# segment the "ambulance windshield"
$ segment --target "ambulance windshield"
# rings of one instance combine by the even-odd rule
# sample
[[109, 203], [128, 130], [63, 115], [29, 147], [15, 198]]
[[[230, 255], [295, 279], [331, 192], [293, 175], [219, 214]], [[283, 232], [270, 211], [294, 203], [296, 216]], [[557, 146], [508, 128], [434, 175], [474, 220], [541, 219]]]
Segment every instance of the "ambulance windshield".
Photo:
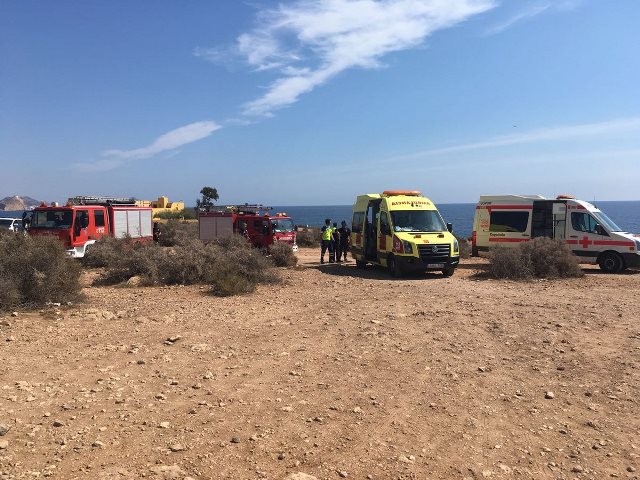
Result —
[[272, 219], [272, 224], [274, 232], [278, 233], [293, 232], [293, 223], [291, 219]]
[[405, 210], [401, 211], [392, 211], [391, 214], [394, 232], [441, 232], [446, 230], [446, 225], [437, 211], [433, 210]]
[[600, 211], [596, 212], [592, 212], [593, 215], [600, 224], [607, 230], [611, 232], [622, 232], [623, 230], [605, 214]]
[[45, 228], [66, 229], [71, 227], [73, 215], [72, 210], [49, 210], [35, 211], [32, 219], [31, 228]]

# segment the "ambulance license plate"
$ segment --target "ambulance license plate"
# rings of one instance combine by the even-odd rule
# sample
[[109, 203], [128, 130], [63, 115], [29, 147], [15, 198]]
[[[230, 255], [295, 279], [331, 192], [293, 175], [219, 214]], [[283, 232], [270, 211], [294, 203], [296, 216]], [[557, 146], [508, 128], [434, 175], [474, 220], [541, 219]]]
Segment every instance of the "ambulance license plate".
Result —
[[445, 266], [445, 264], [443, 263], [432, 263], [427, 265], [427, 268], [444, 268]]

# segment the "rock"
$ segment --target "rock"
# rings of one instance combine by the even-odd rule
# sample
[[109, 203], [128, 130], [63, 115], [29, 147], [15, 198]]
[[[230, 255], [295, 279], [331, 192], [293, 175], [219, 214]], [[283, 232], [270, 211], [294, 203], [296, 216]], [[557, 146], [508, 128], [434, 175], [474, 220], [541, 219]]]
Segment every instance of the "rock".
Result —
[[282, 452], [280, 452], [278, 456], [278, 460], [284, 460], [285, 458], [285, 454]]
[[353, 409], [353, 413], [359, 414], [364, 412], [363, 411], [359, 406], [357, 406]]
[[555, 398], [555, 394], [551, 391], [547, 391], [544, 398], [547, 399], [551, 399]]
[[583, 468], [579, 465], [574, 465], [576, 466], [572, 467], [571, 472], [576, 473], [581, 473], [583, 472]]
[[337, 472], [338, 476], [342, 478], [346, 478], [348, 477], [348, 473], [345, 471], [338, 470]]
[[627, 471], [631, 473], [636, 472], [636, 468], [633, 466], [628, 466], [626, 469]]
[[62, 427], [66, 425], [61, 421], [57, 420], [56, 420], [53, 421], [53, 426], [56, 427]]
[[18, 312], [15, 311], [11, 313], [12, 318], [13, 317], [17, 317], [19, 315]]
[[231, 443], [235, 443], [234, 444], [240, 443], [240, 438], [236, 436], [233, 436], [231, 439]]
[[170, 428], [170, 422], [166, 421], [164, 422], [160, 422], [159, 427], [163, 429], [167, 429]]
[[139, 365], [144, 365], [146, 363], [144, 359], [140, 359], [135, 362]]
[[135, 287], [136, 286], [140, 286], [142, 282], [142, 277], [138, 276], [131, 276], [126, 282], [127, 286], [131, 286]]
[[97, 448], [102, 448], [106, 445], [104, 443], [98, 440], [92, 443], [92, 447]]
[[299, 473], [293, 473], [284, 478], [284, 480], [318, 480], [317, 477], [301, 472], [297, 472]]
[[10, 429], [11, 428], [9, 425], [2, 423], [0, 423], [0, 436], [4, 436]]
[[186, 448], [181, 444], [177, 443], [175, 444], [171, 444], [169, 447], [169, 449], [173, 452], [180, 452], [186, 450]]
[[169, 466], [163, 465], [150, 468], [151, 473], [155, 474], [159, 479], [165, 480], [184, 479], [185, 472], [176, 464]]
[[7, 440], [0, 440], [0, 450], [4, 450], [7, 449], [9, 444]]

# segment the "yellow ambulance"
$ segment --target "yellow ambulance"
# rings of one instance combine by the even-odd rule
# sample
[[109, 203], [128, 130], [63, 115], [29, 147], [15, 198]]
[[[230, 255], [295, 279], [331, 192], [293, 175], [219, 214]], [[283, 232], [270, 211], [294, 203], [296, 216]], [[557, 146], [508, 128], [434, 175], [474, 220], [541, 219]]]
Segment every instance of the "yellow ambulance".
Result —
[[446, 276], [451, 276], [459, 263], [459, 243], [451, 232], [452, 226], [445, 223], [433, 202], [416, 191], [388, 191], [378, 194], [368, 194], [357, 196], [353, 209], [351, 244], [352, 254], [358, 267], [363, 268], [368, 262], [386, 267], [393, 276], [397, 277], [408, 271], [440, 271]]

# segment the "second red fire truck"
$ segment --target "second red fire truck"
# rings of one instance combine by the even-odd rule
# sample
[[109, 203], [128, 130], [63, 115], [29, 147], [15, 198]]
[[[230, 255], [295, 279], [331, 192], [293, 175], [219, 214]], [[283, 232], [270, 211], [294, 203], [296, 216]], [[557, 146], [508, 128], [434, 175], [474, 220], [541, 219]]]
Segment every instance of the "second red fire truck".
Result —
[[245, 236], [254, 247], [268, 249], [274, 242], [283, 242], [291, 245], [293, 249], [297, 251], [296, 234], [292, 219], [285, 213], [269, 214], [270, 208], [259, 205], [246, 205], [240, 205], [223, 207], [216, 211], [204, 211], [199, 213], [199, 238], [203, 241], [209, 241], [234, 234]]

